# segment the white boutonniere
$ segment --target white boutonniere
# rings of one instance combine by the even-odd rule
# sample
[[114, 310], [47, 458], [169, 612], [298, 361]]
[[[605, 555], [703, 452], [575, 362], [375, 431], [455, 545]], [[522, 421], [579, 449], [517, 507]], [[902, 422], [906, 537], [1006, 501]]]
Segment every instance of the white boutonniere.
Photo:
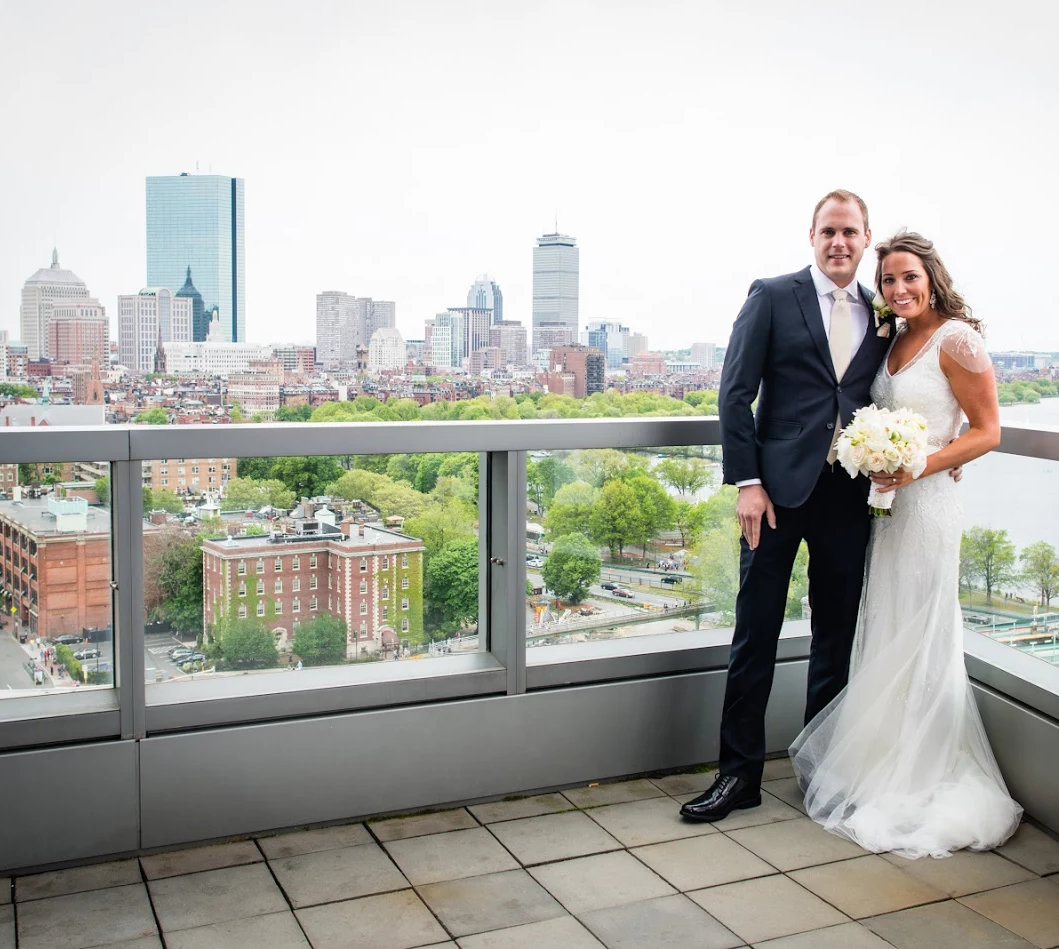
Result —
[[874, 313], [874, 319], [878, 337], [883, 338], [888, 338], [891, 333], [893, 322], [894, 312], [879, 297], [875, 297], [872, 302]]

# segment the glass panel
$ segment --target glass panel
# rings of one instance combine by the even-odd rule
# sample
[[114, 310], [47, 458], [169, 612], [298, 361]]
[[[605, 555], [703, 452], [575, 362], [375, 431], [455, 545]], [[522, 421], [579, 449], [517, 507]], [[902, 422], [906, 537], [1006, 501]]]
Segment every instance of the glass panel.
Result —
[[112, 615], [111, 525], [109, 464], [83, 463], [0, 464], [0, 700], [35, 694], [62, 695], [81, 688], [111, 688], [114, 681], [114, 651]]
[[[718, 446], [673, 449], [531, 452], [527, 467], [527, 639], [532, 646], [731, 627], [739, 574], [739, 532], [735, 514], [735, 488], [721, 486]], [[807, 613], [807, 553], [801, 550], [788, 594], [788, 619], [800, 622]]]
[[202, 494], [181, 519], [145, 538], [148, 678], [148, 682], [243, 674], [246, 670], [274, 670], [386, 660], [424, 658], [478, 649], [478, 457], [477, 453], [382, 456], [305, 457], [239, 460], [235, 477], [221, 491]]
[[[964, 531], [961, 549], [961, 602], [966, 627], [1044, 661], [1059, 665], [1059, 493], [1054, 489], [1059, 480], [1059, 462], [994, 452], [967, 466], [961, 487], [964, 510]], [[1059, 399], [1047, 398], [1037, 404], [1001, 406], [1002, 421], [1045, 426], [1059, 426]]]

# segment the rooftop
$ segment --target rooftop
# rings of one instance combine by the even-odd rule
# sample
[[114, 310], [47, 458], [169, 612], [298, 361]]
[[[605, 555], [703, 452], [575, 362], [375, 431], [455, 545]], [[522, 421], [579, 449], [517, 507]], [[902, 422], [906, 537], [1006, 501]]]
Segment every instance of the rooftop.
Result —
[[[56, 516], [52, 509], [57, 500], [52, 494], [38, 498], [25, 497], [21, 500], [0, 501], [0, 517], [17, 525], [21, 529], [38, 537], [68, 536], [72, 533], [79, 534], [83, 532], [60, 531], [56, 529]], [[88, 506], [87, 513], [88, 534], [109, 534], [111, 529], [110, 512], [104, 508]]]
[[239, 551], [245, 554], [258, 552], [275, 553], [277, 548], [298, 545], [338, 544], [350, 550], [370, 550], [376, 547], [399, 545], [409, 550], [422, 549], [422, 540], [403, 533], [373, 526], [364, 526], [364, 536], [358, 535], [358, 524], [352, 523], [349, 535], [342, 533], [338, 528], [322, 523], [317, 530], [307, 533], [275, 533], [267, 535], [230, 536], [226, 539], [215, 538], [205, 541], [215, 552], [230, 551]]
[[74, 272], [60, 268], [57, 249], [53, 249], [52, 262], [50, 267], [40, 269], [25, 281], [27, 286], [42, 285], [65, 285], [83, 287], [87, 285]]
[[0, 945], [36, 946], [165, 945], [224, 947], [250, 945], [335, 949], [354, 944], [374, 947], [564, 947], [758, 947], [770, 949], [880, 949], [929, 945], [933, 948], [1056, 946], [1059, 941], [1059, 841], [1028, 822], [998, 853], [961, 852], [947, 860], [916, 860], [868, 854], [806, 819], [787, 759], [767, 761], [762, 805], [712, 825], [684, 823], [676, 816], [679, 804], [708, 786], [713, 773], [688, 773], [595, 785], [423, 814], [293, 831], [56, 871], [0, 880], [0, 915]]

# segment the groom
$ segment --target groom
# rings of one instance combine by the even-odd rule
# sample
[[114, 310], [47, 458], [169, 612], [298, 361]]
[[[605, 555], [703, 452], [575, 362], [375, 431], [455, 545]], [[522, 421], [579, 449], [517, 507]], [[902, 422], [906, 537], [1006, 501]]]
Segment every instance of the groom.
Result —
[[721, 725], [718, 778], [705, 793], [680, 808], [685, 819], [717, 822], [735, 809], [758, 806], [766, 745], [764, 722], [793, 565], [801, 539], [808, 544], [812, 627], [805, 722], [812, 720], [846, 685], [861, 592], [870, 522], [867, 502], [868, 479], [852, 479], [834, 460], [834, 440], [857, 409], [871, 402], [870, 387], [895, 331], [890, 321], [875, 327], [871, 293], [856, 281], [856, 271], [871, 238], [865, 201], [849, 191], [836, 190], [823, 197], [814, 210], [810, 236], [816, 262], [798, 273], [755, 281], [735, 323], [724, 362], [719, 399], [725, 483], [739, 487], [737, 514], [742, 532], [740, 582]]

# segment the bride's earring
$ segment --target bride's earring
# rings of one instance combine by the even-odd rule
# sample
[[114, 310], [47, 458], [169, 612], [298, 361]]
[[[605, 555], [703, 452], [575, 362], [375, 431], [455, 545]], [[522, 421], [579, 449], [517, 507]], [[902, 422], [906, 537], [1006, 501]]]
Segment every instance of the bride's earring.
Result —
[[929, 300], [929, 306], [932, 310], [936, 308], [936, 292], [932, 291]]

